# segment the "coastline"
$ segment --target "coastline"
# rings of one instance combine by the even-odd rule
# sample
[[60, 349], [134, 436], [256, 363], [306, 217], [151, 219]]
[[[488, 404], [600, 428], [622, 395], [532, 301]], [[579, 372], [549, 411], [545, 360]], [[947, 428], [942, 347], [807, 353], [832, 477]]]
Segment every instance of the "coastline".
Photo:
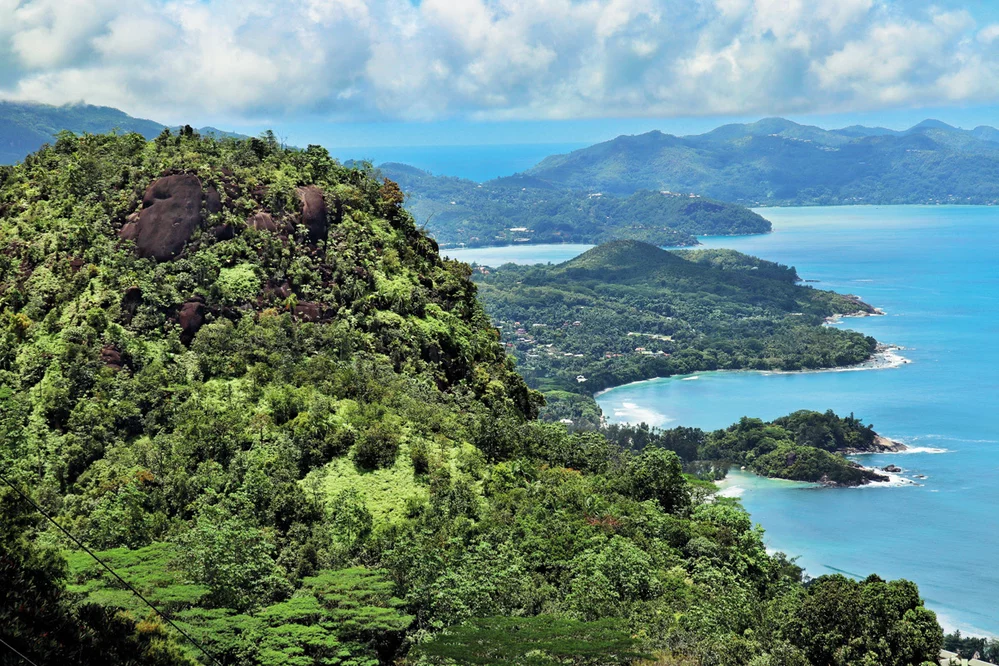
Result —
[[780, 375], [877, 370], [884, 370], [896, 368], [912, 363], [912, 361], [898, 353], [906, 348], [898, 345], [878, 343], [877, 349], [869, 359], [853, 365], [814, 369], [798, 370], [773, 370], [739, 369], [706, 370], [683, 375], [673, 375], [662, 377], [654, 377], [635, 381], [603, 389], [592, 394], [594, 400], [606, 393], [621, 388], [666, 379], [673, 379], [681, 381], [687, 381], [704, 375], [720, 373], [757, 373], [763, 375]]

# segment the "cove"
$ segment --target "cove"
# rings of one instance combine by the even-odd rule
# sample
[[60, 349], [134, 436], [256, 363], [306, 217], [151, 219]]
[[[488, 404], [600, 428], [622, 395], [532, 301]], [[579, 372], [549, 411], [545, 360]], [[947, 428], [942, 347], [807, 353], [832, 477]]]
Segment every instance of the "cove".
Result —
[[[887, 316], [844, 320], [841, 325], [902, 346], [910, 364], [887, 370], [799, 373], [720, 372], [653, 380], [611, 389], [597, 397], [608, 420], [672, 426], [725, 427], [745, 415], [770, 419], [802, 408], [854, 413], [884, 434], [914, 447], [906, 454], [863, 456], [866, 465], [897, 464], [912, 483], [901, 486], [830, 489], [777, 482], [734, 472], [725, 492], [737, 495], [765, 531], [768, 547], [794, 555], [811, 576], [837, 572], [860, 577], [876, 571], [881, 577], [913, 579], [946, 628], [999, 636], [999, 345], [999, 208], [962, 206], [763, 208], [757, 210], [774, 223], [774, 233], [758, 236], [701, 238], [706, 247], [727, 247], [793, 266], [816, 287], [855, 294], [887, 312]], [[493, 251], [498, 258], [501, 248], [463, 251], [462, 259], [496, 266], [514, 256], [533, 262], [565, 262], [567, 246], [507, 247], [501, 263], [472, 253]]]

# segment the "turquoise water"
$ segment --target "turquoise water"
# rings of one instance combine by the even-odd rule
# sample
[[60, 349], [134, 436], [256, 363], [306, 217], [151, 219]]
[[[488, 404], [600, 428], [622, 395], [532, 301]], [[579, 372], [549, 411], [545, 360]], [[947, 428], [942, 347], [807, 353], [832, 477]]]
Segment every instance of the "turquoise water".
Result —
[[500, 266], [507, 263], [526, 264], [551, 263], [561, 263], [576, 257], [594, 246], [585, 244], [544, 244], [540, 245], [525, 245], [464, 249], [442, 249], [442, 254], [451, 258], [471, 263], [477, 263], [489, 266]]
[[618, 387], [597, 398], [608, 419], [715, 428], [730, 424], [745, 414], [769, 419], [801, 408], [854, 412], [882, 433], [916, 448], [912, 453], [860, 457], [869, 465], [897, 464], [912, 483], [900, 486], [833, 489], [803, 487], [735, 475], [727, 492], [741, 495], [744, 505], [766, 530], [768, 546], [795, 556], [812, 576], [839, 571], [862, 577], [869, 573], [913, 579], [946, 628], [999, 636], [999, 335], [999, 207], [852, 207], [759, 210], [775, 224], [772, 235], [704, 239], [709, 247], [727, 247], [796, 266], [802, 278], [820, 281], [813, 286], [856, 294], [887, 312], [887, 316], [847, 320], [843, 325], [905, 347], [902, 354], [913, 362], [896, 369], [788, 374], [741, 372], [702, 373], [692, 378], [663, 379]]

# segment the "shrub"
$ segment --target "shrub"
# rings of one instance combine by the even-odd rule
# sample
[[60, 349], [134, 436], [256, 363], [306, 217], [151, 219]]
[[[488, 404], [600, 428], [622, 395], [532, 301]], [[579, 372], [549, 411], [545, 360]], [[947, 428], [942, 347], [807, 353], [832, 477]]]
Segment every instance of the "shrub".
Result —
[[391, 466], [395, 461], [399, 450], [400, 440], [399, 434], [381, 422], [376, 422], [360, 435], [353, 451], [353, 458], [356, 465], [366, 469], [376, 469]]

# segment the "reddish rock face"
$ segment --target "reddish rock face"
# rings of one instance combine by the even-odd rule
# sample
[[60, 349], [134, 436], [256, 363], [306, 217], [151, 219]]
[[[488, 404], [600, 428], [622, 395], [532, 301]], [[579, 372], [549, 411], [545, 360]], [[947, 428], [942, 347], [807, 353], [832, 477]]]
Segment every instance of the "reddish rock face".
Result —
[[319, 321], [320, 317], [320, 310], [318, 304], [311, 302], [300, 302], [295, 306], [294, 313], [297, 318], [303, 321], [314, 322]]
[[121, 369], [122, 365], [121, 354], [112, 345], [107, 345], [102, 348], [101, 355], [101, 360], [104, 364], [106, 366], [116, 369]]
[[211, 215], [219, 214], [222, 210], [222, 204], [220, 195], [217, 189], [213, 186], [209, 186], [205, 191], [205, 210]]
[[142, 303], [142, 294], [141, 289], [137, 286], [131, 286], [124, 292], [120, 305], [123, 319], [126, 324], [130, 322], [137, 308]]
[[207, 309], [203, 303], [197, 300], [191, 300], [184, 303], [179, 312], [179, 323], [182, 329], [180, 337], [183, 344], [187, 345], [190, 344], [198, 330], [203, 326]]
[[220, 241], [229, 240], [235, 237], [235, 231], [231, 224], [223, 224], [221, 225], [217, 225], [211, 230], [216, 240]]
[[299, 187], [297, 191], [301, 202], [302, 221], [308, 229], [310, 242], [316, 243], [327, 238], [328, 228], [328, 211], [322, 190], [314, 185]]
[[127, 223], [120, 233], [121, 238], [135, 240], [137, 254], [141, 257], [151, 257], [159, 261], [171, 260], [180, 253], [201, 222], [202, 188], [200, 180], [192, 174], [177, 174], [157, 179], [147, 189], [143, 198], [143, 207], [136, 221]]
[[247, 226], [256, 230], [262, 230], [274, 232], [278, 228], [271, 215], [266, 212], [261, 211], [256, 213], [247, 220]]

